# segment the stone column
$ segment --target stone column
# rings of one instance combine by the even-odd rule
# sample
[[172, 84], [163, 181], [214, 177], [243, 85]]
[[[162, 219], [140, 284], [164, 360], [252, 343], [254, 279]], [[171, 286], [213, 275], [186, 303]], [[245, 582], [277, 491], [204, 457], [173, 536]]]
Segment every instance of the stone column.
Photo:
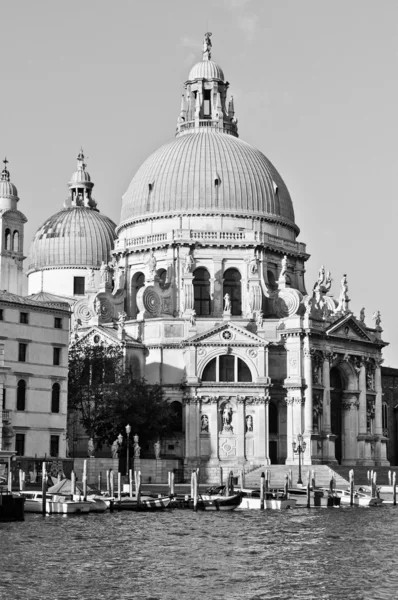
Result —
[[269, 451], [269, 408], [270, 398], [269, 394], [265, 397], [264, 404], [265, 427], [264, 429], [265, 435], [265, 454], [266, 464], [270, 464]]
[[322, 429], [325, 434], [331, 434], [331, 422], [330, 399], [330, 353], [327, 352], [324, 354], [324, 358], [322, 372], [322, 382], [324, 387], [323, 400], [323, 425]]
[[382, 395], [381, 372], [381, 365], [380, 361], [377, 361], [375, 369], [375, 390], [376, 394], [375, 405], [375, 435], [381, 436], [383, 435], [382, 422]]
[[222, 316], [223, 310], [223, 263], [221, 259], [214, 258], [213, 262], [214, 270], [214, 286], [212, 296], [212, 315], [217, 317]]
[[286, 400], [287, 404], [287, 455], [286, 464], [296, 464], [297, 459], [296, 455], [294, 455], [292, 447], [293, 442], [296, 441], [298, 434], [303, 432], [303, 403], [302, 390], [298, 388], [288, 390], [288, 396]]
[[239, 463], [245, 462], [245, 428], [245, 398], [237, 396], [237, 404], [236, 421], [234, 418], [234, 432], [236, 435], [236, 458]]
[[219, 430], [218, 407], [218, 397], [209, 397], [209, 403], [206, 408], [209, 412], [209, 421], [210, 443], [210, 460], [218, 463], [219, 455], [219, 450], [218, 446], [219, 436]]
[[313, 394], [312, 383], [313, 385], [312, 376], [312, 362], [308, 336], [304, 339], [304, 377], [306, 386], [305, 393], [305, 406], [304, 413], [305, 431], [306, 437], [310, 437], [313, 432]]
[[199, 417], [200, 407], [200, 398], [196, 396], [193, 396], [185, 399], [185, 437], [186, 459], [195, 461], [199, 458], [200, 452], [200, 421]]
[[183, 278], [183, 286], [184, 294], [182, 304], [180, 308], [185, 316], [190, 315], [194, 308], [194, 295], [193, 280], [194, 276], [190, 273], [184, 273]]
[[365, 365], [363, 360], [361, 360], [358, 379], [359, 393], [359, 435], [366, 435], [367, 431], [366, 415], [367, 411], [366, 388], [366, 370]]
[[343, 391], [342, 406], [342, 465], [355, 465], [357, 462], [357, 446], [358, 424], [358, 415], [359, 401], [356, 394], [354, 394], [350, 391]]

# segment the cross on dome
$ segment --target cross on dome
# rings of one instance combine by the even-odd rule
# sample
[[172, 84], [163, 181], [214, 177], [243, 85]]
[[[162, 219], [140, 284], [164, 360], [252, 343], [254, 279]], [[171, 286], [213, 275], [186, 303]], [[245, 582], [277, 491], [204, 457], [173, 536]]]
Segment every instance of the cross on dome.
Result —
[[10, 174], [7, 168], [8, 159], [5, 157], [3, 161], [4, 165], [4, 168], [1, 174], [1, 180], [4, 181], [10, 181]]

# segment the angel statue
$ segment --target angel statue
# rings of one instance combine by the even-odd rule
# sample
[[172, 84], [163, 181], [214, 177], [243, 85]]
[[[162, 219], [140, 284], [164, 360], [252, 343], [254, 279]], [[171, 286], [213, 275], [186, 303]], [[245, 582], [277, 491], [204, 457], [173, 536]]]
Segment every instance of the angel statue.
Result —
[[212, 34], [211, 32], [207, 32], [204, 36], [203, 49], [203, 60], [210, 60], [211, 58], [211, 52], [212, 44], [210, 38]]
[[380, 311], [376, 311], [373, 315], [373, 319], [375, 322], [375, 328], [380, 327], [381, 323], [381, 315]]
[[224, 297], [224, 312], [229, 312], [231, 309], [231, 303], [230, 296], [227, 292]]

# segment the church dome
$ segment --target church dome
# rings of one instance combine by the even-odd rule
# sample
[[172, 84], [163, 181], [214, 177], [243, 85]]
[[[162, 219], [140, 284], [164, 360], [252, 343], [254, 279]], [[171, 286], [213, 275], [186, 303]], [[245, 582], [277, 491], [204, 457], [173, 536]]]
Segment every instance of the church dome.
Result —
[[116, 235], [115, 231], [116, 225], [107, 217], [99, 212], [91, 195], [93, 184], [85, 168], [83, 151], [78, 155], [78, 169], [74, 174], [69, 184], [70, 194], [64, 205], [63, 210], [48, 218], [35, 234], [32, 242], [30, 251], [31, 261], [30, 270], [39, 270], [43, 268], [84, 267], [93, 268], [99, 268], [102, 262], [108, 263]]
[[192, 68], [189, 73], [188, 80], [203, 79], [218, 79], [224, 81], [224, 74], [220, 66], [216, 63], [210, 60], [206, 60], [196, 63]]
[[227, 98], [229, 85], [220, 67], [211, 60], [211, 33], [205, 33], [202, 60], [191, 69], [182, 98], [175, 139], [157, 150], [138, 169], [122, 199], [121, 218], [118, 233], [135, 221], [174, 216], [204, 216], [225, 215], [241, 218], [254, 218], [285, 226], [297, 234], [299, 230], [295, 223], [293, 205], [287, 187], [276, 169], [261, 151], [239, 139], [233, 97]]
[[18, 199], [18, 194], [16, 186], [10, 181], [10, 174], [7, 168], [8, 161], [5, 157], [4, 161], [4, 167], [1, 173], [0, 178], [0, 198], [7, 198]]
[[204, 127], [203, 131], [179, 137], [159, 149], [148, 158], [138, 170], [123, 198], [120, 227], [135, 219], [174, 214], [202, 215], [220, 213], [241, 216], [263, 217], [267, 220], [281, 222], [292, 225], [295, 230], [293, 205], [287, 188], [278, 172], [269, 160], [257, 149], [234, 136], [210, 131]]
[[116, 226], [109, 218], [90, 208], [81, 206], [65, 208], [45, 221], [35, 234], [32, 243], [30, 252], [31, 260], [31, 269], [40, 269], [46, 267], [100, 267], [102, 261], [108, 262], [110, 258], [110, 253], [113, 248], [116, 236], [115, 231]]

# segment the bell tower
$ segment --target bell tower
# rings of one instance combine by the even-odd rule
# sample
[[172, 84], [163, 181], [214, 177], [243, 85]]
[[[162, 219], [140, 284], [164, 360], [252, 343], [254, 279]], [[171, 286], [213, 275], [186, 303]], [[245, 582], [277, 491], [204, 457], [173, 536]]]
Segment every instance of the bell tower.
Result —
[[4, 158], [4, 166], [0, 178], [0, 289], [19, 295], [23, 295], [25, 291], [24, 286], [23, 261], [24, 225], [27, 221], [26, 216], [17, 209], [17, 205], [19, 199], [16, 187], [10, 181], [10, 174], [7, 168], [8, 159]]

